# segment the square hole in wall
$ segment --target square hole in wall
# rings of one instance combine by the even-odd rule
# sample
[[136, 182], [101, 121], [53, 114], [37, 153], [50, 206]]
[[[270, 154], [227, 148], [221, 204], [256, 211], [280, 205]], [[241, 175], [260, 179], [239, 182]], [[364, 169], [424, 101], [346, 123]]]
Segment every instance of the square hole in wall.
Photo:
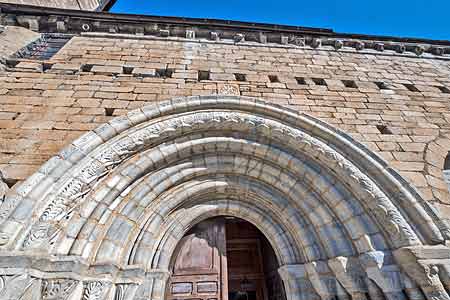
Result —
[[82, 64], [80, 70], [83, 72], [91, 72], [92, 69], [94, 65], [92, 64]]
[[327, 86], [327, 84], [325, 80], [321, 78], [312, 78], [312, 82], [313, 81], [315, 85], [322, 86]]
[[116, 108], [104, 108], [105, 112], [105, 116], [113, 116], [115, 109]]
[[236, 81], [246, 81], [246, 75], [244, 74], [236, 73], [234, 74]]
[[276, 83], [280, 82], [278, 76], [276, 75], [268, 75], [269, 79], [271, 83]]
[[208, 71], [200, 71], [202, 70], [198, 71], [198, 79], [199, 81], [210, 80], [210, 72]]
[[5, 178], [7, 179], [3, 179], [5, 184], [11, 189], [12, 188], [20, 181], [18, 179], [10, 178]]
[[123, 74], [131, 75], [133, 73], [134, 67], [130, 66], [123, 66]]
[[389, 127], [388, 127], [385, 125], [378, 125], [376, 126], [380, 133], [386, 135], [388, 135], [393, 134]]
[[167, 78], [171, 78], [173, 74], [174, 71], [175, 70], [166, 68], [167, 69], [156, 69], [155, 72], [156, 77]]
[[346, 88], [358, 88], [358, 86], [357, 86], [355, 81], [351, 80], [342, 80], [342, 82]]
[[307, 84], [305, 78], [301, 77], [296, 77], [297, 84], [301, 85], [305, 85]]
[[19, 64], [20, 61], [16, 59], [6, 59], [5, 62], [6, 66], [12, 68], [13, 68], [18, 64]]
[[387, 90], [389, 89], [388, 85], [384, 82], [374, 82], [380, 90]]
[[412, 84], [403, 84], [409, 91], [414, 92], [419, 92], [419, 90]]

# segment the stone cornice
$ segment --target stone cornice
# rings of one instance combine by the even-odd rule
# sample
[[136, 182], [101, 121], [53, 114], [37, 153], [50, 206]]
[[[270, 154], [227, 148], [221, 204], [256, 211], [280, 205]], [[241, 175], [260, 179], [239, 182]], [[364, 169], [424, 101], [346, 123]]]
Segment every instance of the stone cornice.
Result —
[[243, 22], [203, 19], [117, 14], [68, 10], [9, 4], [0, 4], [0, 24], [7, 25], [23, 26], [32, 30], [45, 33], [59, 33], [78, 34], [91, 32], [115, 34], [125, 34], [139, 36], [147, 36], [167, 38], [204, 39], [215, 41], [229, 41], [235, 43], [253, 42], [259, 44], [272, 44], [330, 50], [341, 50], [376, 53], [380, 54], [409, 55], [424, 57], [450, 57], [450, 41], [405, 38], [378, 36], [336, 33], [329, 29], [325, 29]]

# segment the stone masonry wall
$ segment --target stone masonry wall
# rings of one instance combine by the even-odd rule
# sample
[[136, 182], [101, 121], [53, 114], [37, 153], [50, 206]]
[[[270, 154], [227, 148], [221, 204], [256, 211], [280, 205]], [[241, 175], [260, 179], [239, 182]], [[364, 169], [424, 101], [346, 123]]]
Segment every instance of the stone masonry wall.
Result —
[[26, 29], [21, 27], [9, 26], [0, 26], [0, 69], [3, 69], [4, 64], [5, 60], [22, 48], [26, 46], [30, 43], [36, 40], [40, 37], [40, 34]]
[[93, 11], [99, 6], [100, 0], [0, 0], [0, 3], [6, 3], [17, 4], [28, 5], [48, 7], [57, 8], [71, 9], [78, 10], [84, 10]]
[[[253, 45], [212, 42], [192, 42], [157, 39], [135, 39], [83, 36], [74, 38], [51, 60], [53, 67], [43, 73], [40, 63], [22, 62], [12, 69], [0, 73], [0, 170], [11, 182], [22, 180], [33, 173], [46, 160], [83, 133], [130, 110], [178, 96], [203, 95], [221, 93], [229, 93], [262, 98], [313, 115], [345, 131], [383, 157], [415, 186], [427, 200], [432, 201], [450, 218], [450, 202], [447, 186], [443, 178], [444, 159], [450, 149], [450, 92], [441, 87], [450, 88], [450, 62], [438, 59], [303, 49], [278, 45]], [[199, 80], [199, 71], [210, 71], [208, 80]], [[412, 84], [418, 91], [411, 91], [403, 84]], [[209, 74], [201, 72], [201, 77]]]

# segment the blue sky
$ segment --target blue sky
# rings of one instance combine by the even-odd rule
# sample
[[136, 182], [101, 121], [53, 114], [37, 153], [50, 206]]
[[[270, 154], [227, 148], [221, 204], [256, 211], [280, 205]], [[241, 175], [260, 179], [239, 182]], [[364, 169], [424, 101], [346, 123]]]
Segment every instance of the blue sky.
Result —
[[225, 1], [215, 0], [133, 0], [118, 0], [111, 10], [113, 12], [154, 15], [210, 18], [269, 23], [304, 26], [330, 28], [337, 32], [388, 35], [403, 37], [413, 37], [450, 40], [450, 0], [444, 0], [339, 0], [279, 0], [275, 1], [263, 0], [229, 0]]

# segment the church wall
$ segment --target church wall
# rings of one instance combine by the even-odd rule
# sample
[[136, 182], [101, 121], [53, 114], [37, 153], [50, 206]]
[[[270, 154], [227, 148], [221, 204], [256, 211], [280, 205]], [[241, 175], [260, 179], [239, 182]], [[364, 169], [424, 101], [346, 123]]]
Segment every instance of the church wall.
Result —
[[92, 11], [96, 9], [101, 1], [97, 0], [1, 0], [0, 3], [6, 3], [15, 4], [28, 5], [48, 7], [57, 8], [61, 8], [77, 10], [85, 10]]
[[[23, 61], [0, 74], [0, 170], [9, 182], [20, 181], [35, 172], [41, 164], [83, 133], [131, 110], [179, 96], [204, 95], [223, 93], [261, 98], [312, 115], [341, 129], [377, 153], [419, 190], [424, 198], [432, 202], [441, 209], [442, 213], [450, 218], [450, 201], [446, 184], [442, 176], [445, 157], [450, 149], [450, 94], [440, 90], [436, 86], [450, 87], [450, 63], [444, 59], [305, 49], [280, 45], [235, 44], [231, 43], [136, 38], [130, 39], [99, 36], [74, 37], [50, 62], [44, 73], [41, 62]], [[209, 71], [209, 80], [198, 80], [199, 71]], [[346, 87], [342, 81], [354, 81], [355, 87]], [[418, 91], [411, 91], [403, 84], [412, 84]], [[246, 75], [243, 81], [236, 80], [236, 74]], [[383, 82], [387, 89], [379, 89], [378, 82]]]

